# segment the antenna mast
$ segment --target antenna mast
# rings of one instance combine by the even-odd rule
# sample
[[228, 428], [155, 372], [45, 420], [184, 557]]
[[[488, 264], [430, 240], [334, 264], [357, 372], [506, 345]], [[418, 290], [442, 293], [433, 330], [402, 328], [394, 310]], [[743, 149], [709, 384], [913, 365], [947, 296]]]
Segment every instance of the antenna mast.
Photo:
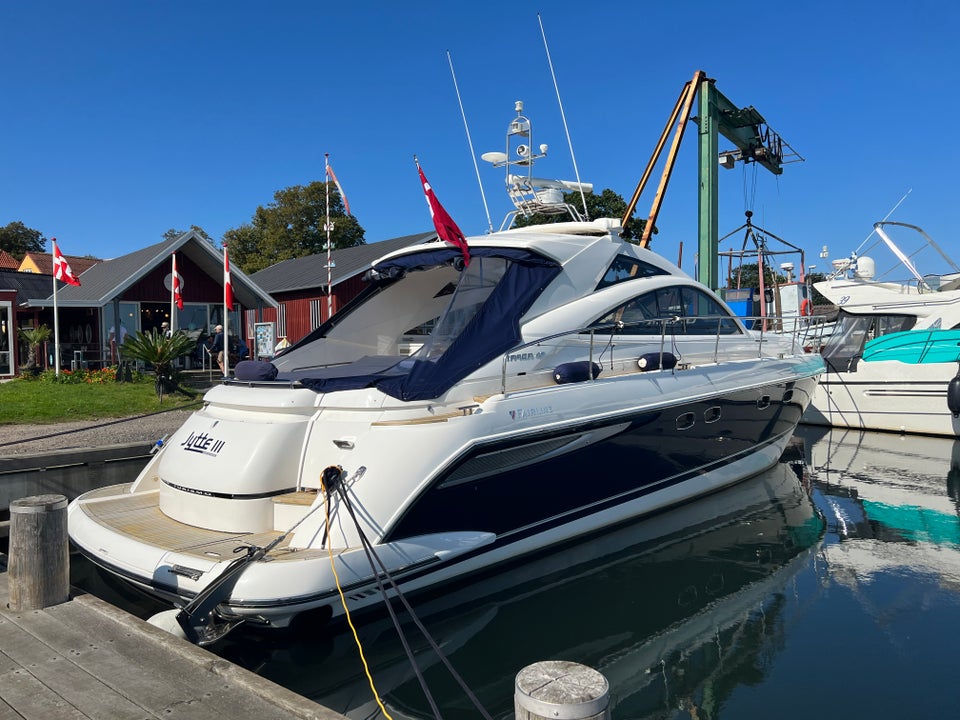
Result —
[[488, 223], [488, 232], [492, 233], [493, 229], [492, 222], [482, 182], [480, 177], [478, 165], [462, 101], [457, 81], [452, 62], [451, 54], [448, 49], [447, 56], [456, 93], [460, 109], [464, 124], [471, 156], [474, 166]]
[[583, 203], [584, 217], [587, 221], [590, 219], [585, 198], [584, 187], [581, 182], [570, 135], [562, 103], [551, 57], [541, 17], [539, 13], [537, 15], [548, 61], [549, 66], [557, 97], [563, 123], [574, 168], [575, 172], [576, 181], [579, 186], [581, 197]]

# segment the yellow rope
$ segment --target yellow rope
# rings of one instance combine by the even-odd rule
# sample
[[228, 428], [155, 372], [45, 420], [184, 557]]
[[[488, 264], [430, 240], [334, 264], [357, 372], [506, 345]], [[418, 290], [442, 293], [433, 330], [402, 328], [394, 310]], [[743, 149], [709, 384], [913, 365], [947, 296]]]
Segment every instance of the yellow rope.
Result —
[[351, 618], [335, 566], [334, 556], [332, 552], [332, 536], [326, 490], [321, 477], [320, 483], [324, 501], [324, 510], [328, 541], [328, 553], [330, 564], [346, 618], [355, 640], [368, 682], [375, 699], [383, 714], [389, 720], [393, 720], [383, 704], [376, 688], [365, 657], [360, 639]]

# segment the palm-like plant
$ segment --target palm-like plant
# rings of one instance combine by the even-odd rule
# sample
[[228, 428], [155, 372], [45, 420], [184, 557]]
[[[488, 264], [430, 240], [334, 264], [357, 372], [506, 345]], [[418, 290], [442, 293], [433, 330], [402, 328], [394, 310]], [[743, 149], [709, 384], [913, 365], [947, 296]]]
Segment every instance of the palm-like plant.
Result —
[[192, 352], [196, 342], [184, 333], [178, 331], [169, 336], [152, 330], [146, 333], [139, 331], [132, 337], [128, 336], [122, 347], [122, 354], [124, 358], [139, 360], [152, 366], [156, 375], [156, 385], [158, 396], [161, 400], [164, 389], [171, 391], [179, 387], [179, 373], [174, 364], [177, 359]]
[[24, 369], [31, 370], [37, 367], [37, 360], [41, 345], [49, 340], [52, 334], [52, 329], [44, 324], [36, 328], [20, 328], [18, 332], [20, 338], [24, 340], [28, 346], [28, 357]]

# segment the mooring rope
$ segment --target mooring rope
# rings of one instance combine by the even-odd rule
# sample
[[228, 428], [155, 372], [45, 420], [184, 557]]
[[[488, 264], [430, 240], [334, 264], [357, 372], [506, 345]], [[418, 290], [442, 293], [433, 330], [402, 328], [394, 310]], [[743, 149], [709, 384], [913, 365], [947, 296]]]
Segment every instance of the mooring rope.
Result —
[[199, 404], [204, 401], [201, 399], [175, 407], [144, 414], [118, 419], [106, 422], [97, 422], [97, 424], [84, 427], [61, 431], [44, 435], [6, 442], [0, 443], [0, 447], [4, 447], [53, 438], [75, 433], [98, 429], [126, 422], [134, 421], [177, 410], [182, 410]]

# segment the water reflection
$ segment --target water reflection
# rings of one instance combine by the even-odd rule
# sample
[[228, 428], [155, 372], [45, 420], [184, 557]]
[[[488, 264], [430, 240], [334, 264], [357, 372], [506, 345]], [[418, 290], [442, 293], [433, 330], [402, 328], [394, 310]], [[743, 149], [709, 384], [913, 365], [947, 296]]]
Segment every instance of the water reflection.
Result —
[[960, 588], [960, 531], [960, 442], [947, 438], [899, 435], [843, 429], [802, 428], [799, 435], [805, 442], [810, 476], [823, 499], [824, 513], [836, 542], [827, 542], [823, 552], [835, 581], [860, 584], [871, 582], [884, 573], [927, 574]]
[[[761, 657], [776, 636], [783, 591], [821, 538], [823, 525], [793, 466], [781, 464], [771, 471], [718, 495], [445, 592], [442, 596], [413, 598], [418, 614], [467, 684], [494, 717], [512, 717], [513, 676], [526, 664], [550, 658], [572, 659], [600, 670], [611, 683], [615, 717], [637, 717], [685, 703], [698, 704], [707, 693], [721, 700], [724, 686], [733, 686], [763, 672]], [[217, 651], [224, 656], [353, 718], [376, 717], [377, 710], [348, 632], [342, 630], [311, 641], [250, 640], [249, 634], [229, 637]], [[376, 685], [393, 717], [431, 718], [431, 711], [387, 618], [362, 618], [360, 634]], [[476, 718], [477, 714], [422, 639], [416, 639], [417, 661], [446, 718]], [[416, 632], [408, 623], [403, 629], [414, 639]]]
[[[494, 718], [513, 718], [513, 677], [526, 664], [547, 659], [574, 660], [598, 669], [610, 680], [613, 718], [735, 719], [767, 716], [774, 707], [779, 720], [807, 719], [825, 712], [860, 718], [947, 717], [955, 715], [955, 638], [960, 631], [960, 442], [946, 439], [800, 427], [795, 459], [723, 493], [431, 596], [414, 596], [411, 601], [450, 661]], [[380, 717], [348, 629], [338, 626], [284, 634], [237, 632], [213, 649], [221, 655], [354, 718]], [[434, 716], [387, 617], [368, 615], [356, 620], [375, 683], [393, 718], [429, 718]], [[403, 627], [424, 677], [446, 720], [480, 717], [429, 647], [408, 621]], [[75, 573], [99, 595], [146, 618], [155, 611], [122, 587], [79, 565]]]

